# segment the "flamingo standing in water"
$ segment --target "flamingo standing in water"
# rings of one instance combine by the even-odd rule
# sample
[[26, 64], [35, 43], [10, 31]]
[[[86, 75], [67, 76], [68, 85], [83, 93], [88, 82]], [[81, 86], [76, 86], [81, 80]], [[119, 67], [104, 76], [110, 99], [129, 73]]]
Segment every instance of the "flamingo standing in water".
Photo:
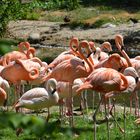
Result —
[[[57, 94], [56, 87], [57, 83], [55, 79], [50, 79], [47, 81], [46, 88], [37, 87], [29, 90], [30, 91], [25, 92], [21, 97], [16, 103], [14, 106], [14, 107], [18, 113], [19, 108], [25, 108], [33, 110], [37, 110], [45, 108], [50, 108], [52, 106], [56, 105], [58, 103], [59, 99], [58, 92]], [[50, 115], [48, 111], [48, 115], [47, 120], [48, 120]]]

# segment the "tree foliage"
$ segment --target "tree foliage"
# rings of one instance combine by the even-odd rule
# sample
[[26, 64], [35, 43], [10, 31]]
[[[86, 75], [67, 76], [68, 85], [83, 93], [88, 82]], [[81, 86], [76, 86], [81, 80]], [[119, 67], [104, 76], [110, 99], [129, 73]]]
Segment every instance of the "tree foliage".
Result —
[[20, 18], [23, 13], [23, 9], [21, 8], [21, 4], [19, 0], [1, 0], [0, 3], [0, 22], [1, 20], [0, 25], [0, 36], [2, 36], [4, 31], [6, 30], [7, 23], [11, 20], [15, 20]]

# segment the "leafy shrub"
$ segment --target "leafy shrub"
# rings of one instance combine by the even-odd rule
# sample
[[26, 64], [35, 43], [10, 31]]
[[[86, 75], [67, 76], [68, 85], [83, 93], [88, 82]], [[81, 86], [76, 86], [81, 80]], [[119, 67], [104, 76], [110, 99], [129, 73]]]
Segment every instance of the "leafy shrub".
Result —
[[12, 20], [21, 19], [28, 19], [35, 20], [39, 19], [40, 15], [40, 13], [33, 10], [36, 9], [48, 10], [55, 9], [60, 9], [65, 8], [69, 10], [71, 10], [77, 8], [79, 5], [79, 0], [66, 0], [68, 1], [62, 0], [53, 0], [49, 1], [33, 0], [31, 3], [23, 4], [19, 1], [21, 0], [1, 0], [0, 3], [1, 8], [0, 9], [0, 36], [2, 36], [6, 30], [8, 22]]

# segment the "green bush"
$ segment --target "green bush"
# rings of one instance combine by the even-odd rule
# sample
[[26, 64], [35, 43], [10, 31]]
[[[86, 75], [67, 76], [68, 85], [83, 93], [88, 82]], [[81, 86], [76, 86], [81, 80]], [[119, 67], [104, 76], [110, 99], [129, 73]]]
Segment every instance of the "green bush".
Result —
[[31, 3], [23, 4], [19, 1], [21, 0], [1, 0], [0, 3], [0, 33], [0, 37], [2, 37], [6, 30], [8, 22], [12, 20], [23, 19], [28, 19], [35, 20], [39, 19], [40, 15], [41, 14], [33, 10], [36, 9], [47, 10], [56, 9], [60, 9], [65, 8], [69, 10], [71, 10], [77, 8], [79, 5], [79, 0], [66, 0], [68, 1], [62, 0], [53, 0], [49, 1], [33, 0]]
[[12, 20], [20, 19], [24, 19], [24, 17], [26, 17], [30, 10], [30, 8], [28, 8], [29, 4], [21, 4], [20, 0], [1, 0], [0, 3], [0, 22], [1, 20], [0, 25], [0, 36], [3, 36], [4, 32], [5, 33], [7, 26], [8, 22]]
[[[61, 9], [72, 10], [77, 8], [81, 5], [79, 4], [88, 5], [92, 4], [95, 5], [103, 5], [103, 6], [107, 5], [107, 8], [108, 6], [111, 11], [111, 7], [109, 6], [117, 6], [122, 7], [120, 6], [133, 7], [131, 6], [139, 7], [140, 5], [140, 0], [32, 0], [32, 2], [31, 3], [23, 4], [20, 1], [22, 0], [1, 0], [0, 3], [0, 37], [5, 33], [7, 26], [8, 22], [12, 20], [22, 19], [35, 20], [39, 19], [40, 17], [40, 12], [34, 11], [37, 9], [42, 10]], [[106, 9], [103, 10], [108, 10], [108, 8]], [[104, 6], [103, 8], [105, 8]], [[137, 7], [136, 9], [138, 9]]]

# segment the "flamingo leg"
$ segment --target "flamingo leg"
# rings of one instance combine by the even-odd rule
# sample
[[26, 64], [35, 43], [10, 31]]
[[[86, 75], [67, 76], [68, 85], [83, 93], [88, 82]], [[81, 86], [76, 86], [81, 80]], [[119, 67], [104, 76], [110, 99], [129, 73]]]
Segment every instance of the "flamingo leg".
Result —
[[84, 108], [85, 110], [86, 108], [86, 113], [88, 116], [88, 110], [87, 97], [87, 90], [86, 90], [82, 92], [81, 97], [81, 108], [83, 116], [84, 120], [85, 118]]
[[130, 115], [132, 112], [132, 106], [133, 94], [134, 94], [133, 92], [130, 96]]
[[[113, 98], [113, 106], [112, 106], [114, 109], [113, 108], [114, 116], [116, 118], [116, 106], [115, 106], [115, 98]], [[117, 124], [115, 123], [115, 124]], [[116, 126], [116, 125], [115, 126]]]
[[95, 91], [93, 91], [92, 94], [92, 107], [94, 111], [95, 105]]
[[70, 99], [69, 97], [67, 101], [69, 102], [69, 111], [68, 109], [69, 120], [70, 126], [73, 127], [73, 102], [72, 89], [72, 85], [73, 84], [69, 83], [69, 91]]
[[124, 102], [124, 140], [126, 139], [126, 104]]
[[48, 107], [48, 115], [46, 119], [47, 123], [49, 121], [50, 117], [50, 109]]
[[21, 92], [20, 97], [25, 93], [24, 88], [25, 90], [25, 85], [23, 83], [21, 86]]
[[7, 90], [7, 95], [6, 108], [7, 113], [9, 110], [9, 106], [8, 108], [9, 104], [10, 99], [9, 101], [10, 95], [9, 97], [10, 93], [10, 89]]
[[98, 104], [96, 109], [93, 115], [94, 127], [94, 140], [97, 140], [96, 135], [96, 116], [100, 106], [103, 100], [103, 97], [100, 98], [102, 99], [98, 102], [100, 103]]
[[85, 106], [84, 101], [84, 95], [85, 91], [83, 91], [81, 95], [80, 108], [82, 112], [83, 116], [83, 119], [85, 119], [84, 108], [84, 104]]
[[88, 113], [88, 109], [87, 96], [87, 90], [85, 90], [84, 94], [83, 92], [84, 105], [84, 109], [86, 109], [86, 113]]
[[[105, 116], [107, 123], [107, 134], [108, 140], [110, 140], [110, 135], [109, 122], [109, 110], [108, 112], [109, 107], [107, 110], [106, 105], [106, 98], [105, 100]], [[108, 100], [107, 99], [107, 101], [108, 101]], [[108, 102], [108, 104], [109, 104], [109, 103]]]
[[116, 124], [119, 128], [119, 129], [123, 134], [124, 132], [124, 131], [121, 127], [119, 123], [118, 123], [116, 119], [115, 114], [113, 115], [112, 111], [114, 107], [115, 109], [115, 106], [114, 101], [111, 109], [110, 108], [109, 114], [111, 115], [114, 120]]
[[[99, 108], [102, 115], [103, 115], [103, 107], [101, 105], [100, 108]], [[98, 95], [99, 100], [101, 100], [101, 93], [99, 92], [97, 93]], [[95, 100], [95, 96], [94, 99]], [[94, 102], [95, 102], [96, 101], [94, 101]]]
[[71, 122], [70, 123], [72, 128], [74, 126], [73, 121], [73, 102], [72, 89], [72, 84], [70, 84], [70, 89], [69, 87], [71, 98], [71, 114], [70, 119], [71, 117]]
[[139, 98], [137, 94], [137, 92], [135, 92], [135, 115], [138, 116], [139, 116]]
[[63, 118], [63, 114], [64, 116], [63, 111], [63, 106], [64, 102], [62, 98], [59, 102], [60, 102], [59, 109], [60, 121], [62, 125]]

